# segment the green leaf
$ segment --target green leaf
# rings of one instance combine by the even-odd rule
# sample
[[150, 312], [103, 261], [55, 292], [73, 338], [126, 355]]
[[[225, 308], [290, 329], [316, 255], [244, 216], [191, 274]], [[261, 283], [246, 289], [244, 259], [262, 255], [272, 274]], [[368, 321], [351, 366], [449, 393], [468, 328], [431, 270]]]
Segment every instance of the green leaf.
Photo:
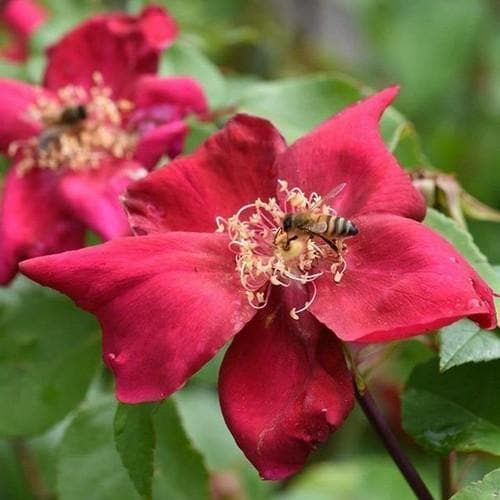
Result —
[[4, 155], [0, 154], [0, 184], [2, 181], [2, 177], [4, 176], [8, 169], [10, 163], [10, 159]]
[[226, 87], [227, 95], [227, 101], [229, 104], [239, 102], [248, 90], [250, 88], [258, 83], [262, 81], [258, 76], [250, 74], [230, 74], [225, 76]]
[[362, 90], [356, 82], [344, 76], [333, 75], [315, 75], [297, 78], [292, 78], [268, 82], [257, 83], [250, 86], [240, 99], [238, 111], [257, 115], [272, 121], [290, 143], [310, 131], [314, 127], [346, 106], [353, 103], [362, 97]]
[[[334, 74], [321, 74], [309, 76], [257, 83], [249, 86], [238, 100], [239, 111], [257, 115], [269, 119], [280, 131], [289, 143], [306, 134], [316, 126], [344, 108], [374, 92], [373, 90], [344, 75]], [[393, 108], [388, 108], [381, 121], [381, 131], [387, 145], [404, 166], [428, 165], [428, 161], [422, 151], [413, 126], [404, 116]]]
[[482, 278], [489, 283], [493, 290], [500, 291], [500, 277], [489, 263], [487, 259], [481, 252], [474, 242], [471, 235], [465, 230], [460, 227], [456, 222], [433, 209], [429, 207], [424, 223], [441, 234], [446, 239], [451, 243], [464, 258], [468, 260]]
[[[209, 498], [208, 481], [208, 473], [205, 467], [200, 453], [193, 448], [185, 432], [173, 400], [168, 399], [154, 412], [153, 419], [156, 436], [155, 469], [153, 488], [153, 498], [173, 500], [204, 500]], [[207, 427], [206, 431], [211, 432]]]
[[212, 109], [225, 104], [225, 82], [223, 76], [215, 65], [200, 51], [193, 45], [183, 40], [179, 40], [171, 47], [166, 51], [162, 57], [160, 65], [160, 74], [166, 76], [172, 75], [183, 76], [190, 76], [197, 80], [203, 88]]
[[453, 496], [451, 500], [479, 500], [496, 499], [500, 497], [500, 469], [497, 469], [487, 474], [482, 480], [473, 483], [467, 486]]
[[44, 70], [45, 72], [46, 61], [44, 55], [40, 54], [33, 54], [26, 63], [26, 79], [34, 84], [40, 84], [43, 78]]
[[151, 498], [152, 494], [153, 460], [155, 441], [151, 412], [156, 405], [128, 405], [120, 404], [117, 408], [114, 422], [115, 442], [123, 464], [127, 470], [139, 494], [144, 497]]
[[[210, 360], [196, 373], [190, 378], [191, 385], [202, 385], [206, 387], [216, 387], [218, 382], [218, 376], [221, 364], [225, 355], [228, 346], [226, 345], [219, 350], [211, 360]], [[176, 398], [178, 393], [176, 393]]]
[[[388, 113], [392, 112], [395, 113], [393, 120], [397, 122], [399, 114], [400, 124], [394, 130], [387, 143], [390, 150], [396, 157], [401, 165], [408, 168], [421, 168], [423, 167], [432, 168], [430, 161], [422, 150], [420, 140], [412, 123], [406, 121], [402, 115], [397, 112], [394, 108], [389, 108]], [[393, 128], [393, 127], [390, 123], [388, 127]], [[382, 122], [384, 125], [384, 115]]]
[[186, 430], [203, 454], [208, 466], [213, 469], [222, 469], [229, 468], [236, 463], [246, 460], [234, 441], [223, 420], [216, 393], [208, 388], [189, 387], [176, 394], [175, 399], [178, 405], [179, 411], [185, 426]]
[[0, 498], [4, 498], [10, 500], [23, 500], [31, 498], [29, 486], [26, 482], [21, 466], [13, 450], [12, 444], [7, 441], [0, 441], [0, 463], [2, 464], [0, 468]]
[[78, 309], [65, 296], [34, 284], [20, 277], [11, 287], [0, 290], [0, 402], [0, 434], [6, 436], [19, 436], [40, 433], [66, 416], [84, 397], [100, 362], [100, 342], [97, 324], [92, 316]]
[[495, 359], [500, 359], [500, 336], [498, 331], [491, 332], [482, 329], [475, 323], [469, 320], [465, 319], [454, 324], [444, 328], [439, 332], [440, 344], [440, 370], [443, 371], [453, 367], [470, 362], [476, 362], [489, 361]]
[[192, 152], [199, 146], [212, 134], [218, 130], [213, 123], [203, 123], [198, 121], [194, 119], [188, 119], [188, 123], [189, 131], [184, 145], [183, 154], [187, 154]]
[[57, 489], [60, 500], [117, 500], [136, 500], [140, 499], [121, 461], [113, 439], [113, 420], [116, 404], [111, 398], [106, 398], [79, 410], [65, 433], [59, 449], [57, 472]]
[[[500, 358], [500, 338], [498, 333], [489, 332], [481, 329], [466, 319], [462, 321], [441, 330], [440, 337], [441, 342], [440, 351], [440, 367], [442, 371], [461, 364], [472, 362], [486, 361]], [[433, 209], [429, 208], [424, 223], [438, 232], [454, 246], [457, 250], [475, 269], [482, 278], [487, 281], [491, 288], [496, 291], [500, 290], [500, 279], [499, 275], [481, 252], [474, 242], [471, 235], [453, 220]], [[496, 298], [497, 310], [500, 302]]]
[[477, 364], [468, 364], [457, 367], [440, 374], [437, 359], [416, 367], [409, 379], [403, 397], [402, 415], [404, 429], [423, 446], [439, 453], [447, 453], [453, 450], [466, 452], [475, 451], [483, 451], [494, 454], [500, 455], [500, 398], [498, 398], [498, 375], [500, 368], [500, 361]]
[[175, 394], [175, 399], [185, 428], [192, 441], [203, 455], [208, 467], [212, 470], [230, 471], [237, 477], [248, 497], [254, 500], [267, 499], [273, 483], [262, 481], [254, 467], [250, 464], [236, 444], [223, 419], [216, 391], [206, 387], [196, 387], [191, 385]]
[[421, 0], [417, 2], [397, 1], [369, 2], [370, 8], [376, 16], [365, 29], [372, 31], [377, 30], [369, 41], [372, 58], [377, 61], [376, 67], [382, 63], [390, 77], [402, 84], [404, 91], [401, 97], [405, 109], [412, 115], [431, 113], [444, 102], [442, 89], [447, 88], [447, 100], [455, 97], [457, 90], [464, 88], [470, 66], [473, 62], [475, 44], [480, 43], [483, 33], [481, 21], [485, 13], [487, 3], [467, 0]]
[[[61, 500], [71, 500], [88, 499], [91, 490], [93, 500], [138, 499], [137, 487], [145, 497], [174, 500], [208, 499], [208, 474], [199, 453], [192, 448], [183, 428], [173, 401], [169, 399], [160, 405], [121, 406], [116, 413], [114, 422], [116, 443], [113, 438], [113, 416], [117, 404], [110, 398], [106, 398], [79, 410], [67, 430], [61, 443], [58, 461], [57, 487]], [[149, 474], [152, 470], [153, 474], [152, 497]], [[154, 466], [150, 463], [154, 448]]]
[[26, 70], [25, 66], [21, 64], [17, 63], [10, 63], [4, 60], [0, 60], [0, 75], [4, 78], [9, 78], [19, 80], [27, 80]]
[[[414, 495], [394, 464], [388, 456], [367, 456], [351, 460], [339, 461], [312, 465], [291, 481], [286, 491], [276, 496], [275, 500], [327, 500], [338, 499], [361, 500], [372, 499], [395, 500], [414, 500]], [[423, 477], [428, 485], [433, 480], [433, 474], [427, 474]]]

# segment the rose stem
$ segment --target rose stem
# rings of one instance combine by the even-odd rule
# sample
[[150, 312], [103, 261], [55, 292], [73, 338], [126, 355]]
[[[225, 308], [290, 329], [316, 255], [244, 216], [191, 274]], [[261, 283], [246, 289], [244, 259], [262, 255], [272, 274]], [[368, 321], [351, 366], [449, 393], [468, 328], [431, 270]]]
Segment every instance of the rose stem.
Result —
[[368, 420], [381, 439], [385, 447], [407, 482], [419, 500], [433, 500], [433, 498], [420, 476], [400, 446], [394, 434], [383, 418], [374, 400], [366, 387], [362, 393], [355, 383], [356, 398]]
[[357, 400], [365, 415], [369, 422], [376, 432], [410, 487], [413, 491], [419, 500], [433, 500], [432, 496], [419, 474], [399, 444], [395, 435], [384, 419], [375, 401], [368, 390], [365, 382], [361, 375], [358, 371], [355, 363], [346, 345], [343, 344], [345, 354], [348, 360], [353, 376], [353, 383]]
[[451, 452], [440, 459], [440, 470], [441, 488], [441, 492], [442, 500], [448, 500], [452, 496], [454, 492], [453, 475], [453, 469], [455, 464], [456, 456], [455, 452]]
[[37, 464], [30, 450], [24, 440], [20, 439], [13, 439], [10, 443], [14, 454], [21, 467], [24, 477], [33, 495], [36, 500], [46, 500], [51, 497], [44, 484]]

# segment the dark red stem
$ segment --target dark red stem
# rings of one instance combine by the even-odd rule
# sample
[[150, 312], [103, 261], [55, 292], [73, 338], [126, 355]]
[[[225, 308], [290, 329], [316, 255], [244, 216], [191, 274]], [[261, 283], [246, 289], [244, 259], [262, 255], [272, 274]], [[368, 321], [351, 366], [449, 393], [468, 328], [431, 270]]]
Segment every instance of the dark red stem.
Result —
[[456, 454], [453, 452], [441, 457], [440, 464], [441, 495], [442, 500], [447, 500], [452, 497], [455, 491], [453, 480], [453, 472], [455, 464], [456, 458]]
[[51, 496], [45, 486], [39, 469], [35, 459], [26, 443], [21, 439], [15, 439], [11, 441], [11, 446], [15, 456], [20, 466], [27, 484], [30, 489], [33, 496], [36, 500], [47, 500], [51, 498]]
[[354, 384], [357, 400], [368, 420], [379, 436], [388, 452], [409, 485], [419, 500], [433, 500], [432, 496], [422, 479], [400, 446], [393, 432], [387, 424], [370, 393], [362, 381], [362, 384], [357, 376]]

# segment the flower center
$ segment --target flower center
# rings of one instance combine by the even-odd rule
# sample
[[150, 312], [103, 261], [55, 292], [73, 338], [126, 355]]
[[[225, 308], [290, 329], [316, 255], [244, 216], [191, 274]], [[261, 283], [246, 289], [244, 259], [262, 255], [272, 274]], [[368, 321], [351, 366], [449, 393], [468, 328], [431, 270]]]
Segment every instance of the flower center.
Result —
[[110, 156], [116, 158], [131, 158], [137, 140], [135, 135], [125, 129], [124, 120], [133, 106], [131, 102], [123, 100], [116, 101], [111, 98], [112, 90], [104, 85], [101, 74], [97, 73], [94, 76], [94, 85], [88, 90], [78, 86], [69, 85], [59, 89], [55, 98], [40, 96], [28, 111], [30, 118], [41, 123], [43, 127], [39, 135], [27, 140], [15, 141], [9, 145], [9, 155], [21, 154], [21, 159], [17, 166], [20, 176], [35, 167], [56, 170], [67, 168], [75, 171], [97, 168], [103, 159]]
[[335, 283], [340, 283], [347, 267], [345, 257], [347, 250], [345, 238], [357, 233], [356, 227], [349, 220], [337, 216], [335, 210], [326, 203], [343, 189], [345, 185], [341, 185], [324, 198], [314, 192], [308, 197], [298, 188], [289, 189], [286, 181], [278, 180], [280, 191], [283, 195], [281, 204], [275, 197], [265, 201], [258, 199], [253, 203], [244, 206], [235, 214], [226, 220], [217, 216], [217, 232], [228, 232], [230, 240], [229, 249], [235, 254], [236, 268], [250, 305], [256, 309], [264, 308], [267, 304], [271, 290], [270, 285], [288, 287], [294, 282], [313, 287], [310, 299], [299, 308], [294, 307], [290, 312], [291, 318], [298, 319], [298, 314], [306, 310], [313, 303], [316, 293], [315, 280], [327, 272]]

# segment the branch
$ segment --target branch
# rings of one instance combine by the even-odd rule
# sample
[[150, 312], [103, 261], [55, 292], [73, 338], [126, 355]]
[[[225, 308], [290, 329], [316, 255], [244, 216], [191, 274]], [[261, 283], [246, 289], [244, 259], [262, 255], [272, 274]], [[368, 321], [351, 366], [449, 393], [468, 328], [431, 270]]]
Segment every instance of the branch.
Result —
[[452, 497], [455, 492], [455, 486], [453, 482], [453, 471], [456, 459], [456, 455], [454, 452], [450, 452], [450, 453], [444, 456], [440, 460], [440, 470], [441, 492], [442, 500], [447, 500]]
[[10, 443], [14, 454], [22, 470], [25, 479], [33, 496], [37, 500], [46, 500], [52, 497], [51, 496], [44, 484], [37, 464], [30, 450], [23, 439], [13, 439]]
[[410, 487], [413, 491], [419, 500], [433, 500], [432, 496], [422, 479], [399, 444], [393, 432], [388, 425], [382, 415], [373, 398], [367, 388], [365, 381], [359, 372], [349, 350], [345, 344], [342, 344], [345, 356], [351, 369], [356, 398], [358, 402], [369, 422], [376, 432]]

